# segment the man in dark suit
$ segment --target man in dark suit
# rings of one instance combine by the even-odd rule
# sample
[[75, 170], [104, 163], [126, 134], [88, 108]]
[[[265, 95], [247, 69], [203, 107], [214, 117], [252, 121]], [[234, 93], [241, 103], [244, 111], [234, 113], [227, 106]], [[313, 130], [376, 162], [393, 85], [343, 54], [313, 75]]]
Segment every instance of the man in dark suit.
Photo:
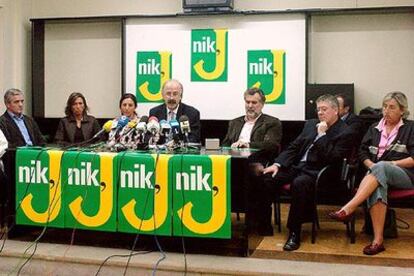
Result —
[[281, 122], [277, 118], [261, 113], [266, 100], [262, 90], [258, 88], [249, 88], [244, 94], [245, 107], [246, 115], [237, 118], [230, 121], [227, 133], [222, 144], [224, 146], [230, 146], [234, 148], [252, 148], [274, 152], [278, 150], [281, 141], [282, 133], [282, 129]]
[[338, 114], [342, 121], [343, 121], [350, 127], [350, 131], [353, 131], [355, 135], [355, 147], [359, 147], [359, 145], [365, 132], [363, 129], [363, 125], [362, 122], [358, 116], [352, 112], [351, 105], [349, 98], [342, 94], [338, 94], [334, 96], [337, 98], [339, 106]]
[[35, 146], [44, 145], [45, 141], [36, 122], [30, 117], [23, 114], [24, 104], [24, 95], [22, 91], [13, 88], [6, 91], [4, 96], [4, 100], [7, 110], [0, 118], [0, 128], [3, 132], [9, 144], [9, 148], [15, 148], [21, 146]]
[[291, 183], [291, 189], [292, 199], [288, 219], [287, 226], [290, 232], [289, 237], [283, 248], [284, 250], [289, 251], [298, 249], [300, 245], [300, 241], [301, 227], [302, 223], [312, 221], [314, 215], [314, 186], [318, 174], [323, 167], [329, 164], [336, 164], [340, 165], [342, 161], [351, 151], [353, 137], [352, 132], [347, 132], [347, 125], [338, 117], [338, 101], [333, 95], [323, 95], [316, 100], [318, 115], [318, 119], [308, 120], [305, 125], [300, 135], [274, 160], [274, 164], [268, 167], [263, 169], [263, 174], [255, 179], [258, 181], [251, 190], [254, 191], [252, 200], [256, 202], [256, 210], [252, 210], [257, 217], [259, 224], [263, 228], [271, 228], [271, 206], [278, 186], [287, 183]]
[[162, 95], [164, 103], [151, 109], [149, 113], [150, 116], [154, 116], [161, 120], [166, 120], [168, 121], [174, 119], [178, 120], [182, 115], [186, 115], [189, 119], [190, 127], [191, 131], [188, 137], [189, 142], [200, 143], [200, 112], [193, 107], [185, 104], [181, 102], [183, 93], [183, 87], [181, 83], [177, 80], [172, 79], [165, 82], [162, 88]]

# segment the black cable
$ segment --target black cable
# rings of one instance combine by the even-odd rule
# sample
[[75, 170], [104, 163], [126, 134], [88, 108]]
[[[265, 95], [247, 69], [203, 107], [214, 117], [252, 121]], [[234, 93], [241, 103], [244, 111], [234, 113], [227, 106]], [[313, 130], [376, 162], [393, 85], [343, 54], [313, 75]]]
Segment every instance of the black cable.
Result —
[[[181, 189], [182, 201], [183, 205], [183, 209], [180, 216], [181, 228], [181, 240], [183, 253], [184, 261], [184, 275], [186, 275], [187, 271], [187, 260], [185, 244], [184, 233], [184, 229], [183, 216], [184, 212], [185, 200], [184, 189]], [[183, 170], [183, 161], [184, 157], [181, 153], [180, 168], [181, 173]]]
[[[127, 266], [130, 258], [134, 255], [133, 251], [135, 247], [139, 237], [139, 233], [136, 234], [131, 251], [129, 254], [121, 255], [114, 254], [109, 256], [100, 264], [96, 273], [95, 276], [97, 276], [107, 261], [114, 257], [129, 257], [128, 261]], [[119, 186], [120, 176], [120, 172], [122, 167], [122, 163], [126, 154], [129, 151], [123, 151], [122, 154], [121, 159], [120, 157], [117, 165], [118, 169], [117, 184], [117, 186]], [[144, 215], [145, 213], [148, 199], [149, 193], [147, 193], [147, 196], [145, 201], [144, 210]], [[140, 231], [140, 230], [142, 226], [143, 220], [141, 220], [141, 224], [137, 230]], [[126, 270], [123, 272], [126, 273]]]
[[[41, 233], [38, 236], [25, 250], [23, 254], [23, 256], [25, 255], [30, 248], [34, 245], [34, 247], [33, 251], [30, 255], [20, 267], [17, 272], [17, 275], [20, 275], [21, 271], [26, 264], [32, 259], [34, 255], [37, 250], [37, 247], [38, 243], [45, 233], [49, 225], [49, 222], [50, 216], [54, 209], [57, 205], [57, 202], [61, 199], [59, 198], [55, 201], [56, 194], [59, 188], [60, 187], [56, 187], [55, 191], [52, 198], [50, 202], [54, 205], [53, 206], [49, 206], [52, 208], [48, 208], [48, 214], [46, 222], [46, 224], [43, 228]], [[58, 178], [56, 183], [52, 182], [54, 180], [50, 180], [50, 182], [54, 185], [58, 185], [62, 186], [60, 182], [61, 174], [61, 170], [64, 157], [64, 155], [66, 151], [65, 150], [62, 154], [60, 161], [60, 164]], [[62, 194], [63, 193], [60, 193], [60, 198]]]
[[410, 224], [406, 221], [400, 218], [396, 217], [396, 221], [398, 221], [402, 223], [404, 225], [398, 225], [398, 222], [397, 224], [397, 228], [401, 229], [406, 230], [410, 229]]
[[[155, 275], [156, 272], [160, 263], [167, 258], [167, 257], [160, 244], [157, 237], [156, 218], [155, 214], [154, 215], [154, 239], [156, 243], [158, 249], [161, 254], [161, 256], [157, 261], [155, 265], [153, 270], [152, 275]], [[160, 153], [158, 149], [155, 162], [154, 174], [154, 178], [156, 181], [157, 177], [157, 165], [159, 161], [159, 159]], [[153, 212], [155, 213], [155, 198], [156, 193], [154, 191], [153, 208]], [[157, 186], [156, 182], [155, 185], [156, 186]]]
[[[132, 253], [135, 249], [136, 245], [138, 241], [139, 234], [137, 234], [137, 235], [132, 246], [130, 255], [128, 258], [127, 263], [124, 270], [123, 276], [125, 276], [131, 259], [132, 257]], [[154, 177], [156, 181], [157, 164], [158, 166], [159, 156], [160, 153], [157, 147], [157, 152], [156, 159], [154, 163]], [[150, 194], [148, 191], [146, 198], [144, 207], [143, 216], [145, 215], [148, 202], [149, 194]], [[143, 220], [142, 218], [138, 231], [140, 231], [142, 226]], [[157, 264], [155, 268], [157, 268], [159, 262], [157, 260]], [[154, 224], [155, 222], [155, 214], [154, 216]], [[153, 206], [153, 212], [154, 210], [154, 205]], [[153, 194], [155, 197], [155, 192]], [[154, 204], [154, 200], [153, 199], [153, 204]], [[161, 259], [161, 260], [162, 261], [164, 258]]]
[[[77, 229], [78, 222], [77, 218], [79, 215], [80, 211], [80, 209], [78, 213], [75, 217], [75, 226], [74, 226], [72, 231], [70, 243], [68, 247], [65, 251], [64, 255], [65, 257], [66, 252], [73, 246], [75, 237], [75, 233]], [[75, 158], [74, 162], [75, 166], [81, 153], [86, 152], [86, 151], [91, 149], [91, 147], [87, 147], [89, 148], [83, 149], [80, 151], [78, 151], [78, 153]], [[85, 192], [83, 196], [83, 199], [86, 200], [88, 195], [88, 189], [85, 189]], [[93, 163], [95, 159], [98, 155], [95, 151], [94, 153], [95, 153], [91, 161]]]
[[160, 252], [162, 256], [157, 261], [152, 272], [152, 275], [155, 276], [155, 274], [157, 270], [160, 263], [167, 258], [167, 257], [164, 251], [163, 251], [161, 246], [156, 235], [154, 235], [154, 236], [158, 249]]
[[[127, 257], [131, 255], [130, 253], [126, 254], [114, 254], [107, 257], [100, 265], [98, 270], [95, 275], [98, 275], [100, 271], [106, 262], [108, 261], [112, 258], [116, 257], [120, 257], [122, 258]], [[132, 254], [134, 256], [139, 255], [143, 255], [148, 254], [154, 252], [151, 250], [149, 251], [139, 251]]]
[[[120, 173], [123, 160], [126, 153], [126, 151], [122, 153], [122, 155], [117, 164], [118, 171], [117, 180], [116, 186], [118, 187], [119, 185], [120, 177]], [[104, 265], [108, 260], [112, 258], [117, 256], [122, 257], [124, 257], [124, 255], [119, 255], [115, 254], [107, 257], [99, 266], [97, 271], [95, 275], [97, 276]], [[125, 255], [125, 257], [127, 256], [129, 255]]]
[[[59, 187], [57, 187], [51, 201], [53, 204], [49, 210], [48, 211], [48, 215], [46, 223], [38, 237], [26, 248], [23, 254], [24, 256], [30, 248], [34, 245], [35, 247], [28, 259], [22, 264], [17, 273], [17, 275], [19, 275], [24, 266], [32, 259], [34, 255], [37, 250], [37, 245], [40, 240], [44, 235], [49, 225], [49, 222], [50, 216], [54, 209], [55, 209], [60, 198], [55, 201], [56, 194]], [[61, 176], [61, 172], [64, 156], [67, 151], [63, 151], [60, 161], [60, 164], [58, 178], [57, 183], [59, 184], [54, 183], [54, 185], [60, 185], [61, 187], [65, 186], [60, 181]], [[77, 153], [74, 164], [75, 163], [76, 165], [76, 161], [79, 157], [81, 153], [86, 151], [89, 149], [85, 148], [87, 149], [83, 149]], [[87, 193], [87, 189], [85, 193], [86, 195]], [[62, 193], [61, 192], [60, 197], [61, 197]], [[95, 156], [92, 158], [95, 158], [96, 154]]]
[[[15, 225], [16, 225], [15, 220], [11, 226], [12, 227], [8, 227], [7, 231], [3, 232], [1, 236], [0, 235], [0, 239], [4, 239], [0, 248], [0, 255], [4, 248], [8, 235]], [[19, 204], [16, 208], [14, 215], [7, 215], [5, 218], [6, 224], [9, 218], [16, 217], [17, 210], [18, 211], [19, 210], [21, 206], [22, 200], [21, 200]], [[40, 157], [43, 152], [48, 150], [48, 148], [41, 148], [41, 150], [37, 154], [35, 158], [35, 161], [38, 161]], [[31, 180], [28, 185], [27, 185], [23, 196], [22, 199], [25, 198], [26, 197], [30, 187], [32, 183]], [[30, 170], [29, 180], [30, 179], [31, 179], [33, 175], [34, 171]]]

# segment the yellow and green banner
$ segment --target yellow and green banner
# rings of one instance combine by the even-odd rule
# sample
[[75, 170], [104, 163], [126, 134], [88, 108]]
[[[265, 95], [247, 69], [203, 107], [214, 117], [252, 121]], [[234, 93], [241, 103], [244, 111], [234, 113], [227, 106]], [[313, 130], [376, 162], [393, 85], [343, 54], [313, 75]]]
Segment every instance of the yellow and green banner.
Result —
[[114, 174], [114, 159], [117, 154], [111, 153], [99, 153], [75, 151], [65, 152], [65, 161], [62, 166], [61, 175], [64, 185], [65, 202], [66, 202], [64, 210], [65, 214], [65, 227], [71, 228], [101, 230], [104, 231], [116, 231], [116, 212], [117, 208], [116, 195], [116, 184]]
[[118, 177], [119, 182], [118, 195], [118, 202], [119, 206], [118, 215], [118, 231], [122, 232], [139, 233], [144, 233], [171, 236], [171, 188], [169, 184], [171, 168], [169, 166], [169, 160], [172, 155], [158, 155], [131, 153], [126, 154], [121, 154], [117, 161], [119, 170]]
[[191, 81], [200, 82], [209, 82], [207, 81], [223, 82], [227, 82], [228, 56], [228, 29], [195, 29], [191, 31]]
[[138, 51], [136, 54], [136, 73], [137, 71], [136, 80], [136, 93], [138, 102], [162, 102], [162, 96], [161, 92], [163, 84], [168, 80], [172, 78], [172, 53], [167, 51]]
[[212, 155], [206, 158], [202, 158], [199, 156], [183, 155], [185, 156], [174, 156], [172, 160], [173, 186], [173, 232], [174, 236], [210, 237], [221, 238], [230, 238], [231, 219], [229, 215], [231, 211], [230, 198], [230, 156], [224, 156]]
[[64, 196], [61, 175], [61, 166], [63, 162], [62, 157], [63, 153], [62, 151], [31, 149], [19, 149], [16, 154], [16, 223], [24, 225], [47, 225], [55, 227], [64, 227], [64, 216], [63, 207]]
[[230, 156], [222, 155], [189, 155], [151, 154], [132, 152], [117, 153], [48, 150], [43, 149], [18, 148], [16, 162], [16, 220], [18, 224], [33, 225], [47, 225], [57, 227], [162, 235], [167, 236], [181, 236], [223, 238], [231, 238]]
[[248, 88], [253, 87], [258, 87], [262, 89], [266, 97], [266, 103], [271, 104], [286, 104], [286, 87], [285, 89], [286, 83], [286, 54], [284, 50], [248, 50], [247, 57], [247, 73], [248, 71], [247, 82]]

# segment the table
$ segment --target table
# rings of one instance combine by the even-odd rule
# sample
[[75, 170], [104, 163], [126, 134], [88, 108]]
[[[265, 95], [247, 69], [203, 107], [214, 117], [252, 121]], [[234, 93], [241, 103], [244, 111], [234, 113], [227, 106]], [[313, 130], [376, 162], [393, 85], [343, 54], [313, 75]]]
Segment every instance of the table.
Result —
[[[222, 238], [231, 238], [231, 212], [245, 212], [245, 180], [243, 175], [247, 170], [247, 159], [251, 152], [244, 150], [236, 150], [202, 151], [198, 154], [158, 155], [157, 167], [161, 166], [159, 171], [167, 171], [173, 175], [180, 173], [181, 180], [176, 177], [170, 180], [175, 181], [175, 185], [181, 185], [181, 193], [175, 193], [170, 189], [165, 189], [168, 176], [161, 173], [154, 177], [158, 180], [150, 184], [147, 170], [154, 167], [157, 154], [127, 152], [117, 153], [96, 153], [77, 151], [64, 152], [51, 149], [28, 148], [18, 150], [32, 156], [24, 161], [19, 161], [17, 171], [17, 187], [24, 185], [16, 190], [11, 182], [7, 204], [9, 214], [15, 209], [12, 198], [17, 197], [17, 223], [29, 225], [46, 225], [53, 227], [73, 227], [104, 231], [117, 231], [133, 233], [139, 232], [148, 234], [197, 237]], [[208, 182], [202, 175], [212, 171], [203, 171], [203, 164], [212, 167], [211, 157], [221, 161], [220, 169], [215, 169], [216, 172], [232, 172], [220, 176], [226, 182], [222, 186], [212, 185], [210, 191], [205, 189]], [[38, 182], [48, 182], [47, 177], [41, 162], [41, 158], [49, 158], [51, 166], [50, 171], [57, 181], [29, 186], [21, 183], [31, 177]], [[160, 212], [156, 214], [153, 207], [137, 209], [137, 202], [144, 202], [145, 197], [153, 199], [148, 206], [164, 201]], [[194, 202], [197, 188], [204, 188], [204, 194], [197, 207]], [[8, 154], [8, 165], [6, 170], [12, 173], [16, 170], [10, 166], [16, 153], [11, 150]], [[143, 191], [131, 197], [133, 185], [137, 185]], [[199, 179], [201, 187], [191, 187], [191, 179]], [[67, 180], [59, 182], [65, 187], [64, 193], [58, 189], [59, 177]], [[59, 200], [46, 200], [39, 197], [39, 193], [47, 195], [49, 199], [61, 198]], [[93, 165], [97, 154], [101, 160], [101, 165]], [[91, 202], [99, 202], [103, 208], [97, 208]], [[93, 171], [101, 167], [102, 175]], [[117, 180], [107, 180], [118, 174]], [[40, 198], [36, 204], [31, 201], [35, 198]], [[112, 174], [106, 169], [112, 165]], [[106, 181], [98, 180], [99, 176], [107, 179]], [[248, 236], [245, 247], [249, 248]], [[132, 181], [134, 177], [143, 180]], [[29, 175], [31, 170], [37, 175]], [[170, 203], [164, 198], [172, 198]], [[33, 218], [28, 221], [27, 214]], [[114, 193], [115, 186], [120, 188]], [[131, 160], [142, 160], [138, 163]], [[78, 163], [75, 167], [69, 164]], [[220, 205], [213, 203], [221, 201]], [[75, 182], [82, 184], [75, 186]], [[135, 173], [130, 171], [135, 168]]]

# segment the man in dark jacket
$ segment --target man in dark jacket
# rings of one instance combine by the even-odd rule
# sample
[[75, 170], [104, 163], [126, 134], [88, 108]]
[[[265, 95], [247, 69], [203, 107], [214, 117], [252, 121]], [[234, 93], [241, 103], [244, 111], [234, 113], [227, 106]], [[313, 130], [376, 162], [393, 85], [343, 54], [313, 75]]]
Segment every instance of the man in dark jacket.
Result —
[[181, 102], [183, 93], [183, 87], [181, 83], [177, 80], [172, 79], [165, 82], [162, 88], [162, 95], [164, 103], [155, 107], [150, 110], [149, 115], [157, 117], [160, 120], [166, 120], [168, 121], [174, 119], [178, 120], [182, 115], [186, 115], [189, 120], [191, 132], [189, 133], [188, 138], [189, 142], [200, 143], [200, 112], [193, 107], [185, 104]]
[[22, 91], [13, 88], [8, 90], [7, 90], [4, 96], [4, 100], [7, 110], [0, 118], [0, 127], [4, 134], [9, 144], [9, 148], [15, 148], [21, 146], [40, 146], [45, 144], [45, 141], [36, 122], [30, 117], [23, 114], [24, 104], [24, 95]]
[[253, 200], [257, 203], [256, 210], [252, 210], [258, 219], [259, 226], [264, 234], [272, 234], [271, 219], [271, 206], [278, 186], [287, 183], [291, 183], [291, 192], [292, 196], [287, 225], [290, 231], [288, 239], [283, 248], [288, 251], [297, 250], [300, 244], [301, 223], [312, 221], [314, 215], [314, 187], [317, 176], [321, 169], [328, 165], [341, 164], [342, 160], [351, 152], [353, 136], [352, 132], [347, 132], [347, 125], [338, 117], [338, 101], [333, 95], [323, 95], [317, 99], [318, 118], [307, 121], [300, 135], [274, 160], [274, 164], [263, 169], [263, 175], [258, 177], [253, 190]]
[[258, 88], [249, 88], [244, 94], [245, 107], [246, 115], [237, 118], [230, 121], [227, 133], [222, 145], [237, 148], [252, 148], [271, 151], [277, 151], [281, 142], [282, 132], [281, 122], [277, 118], [261, 113], [266, 100], [262, 90]]
[[363, 124], [361, 120], [357, 115], [353, 113], [351, 105], [351, 100], [350, 102], [349, 98], [342, 94], [338, 94], [334, 96], [337, 98], [339, 106], [338, 114], [341, 120], [345, 122], [350, 128], [350, 131], [353, 131], [355, 135], [355, 140], [354, 138], [355, 143], [354, 146], [358, 148], [362, 138], [365, 133], [366, 129], [363, 129]]

